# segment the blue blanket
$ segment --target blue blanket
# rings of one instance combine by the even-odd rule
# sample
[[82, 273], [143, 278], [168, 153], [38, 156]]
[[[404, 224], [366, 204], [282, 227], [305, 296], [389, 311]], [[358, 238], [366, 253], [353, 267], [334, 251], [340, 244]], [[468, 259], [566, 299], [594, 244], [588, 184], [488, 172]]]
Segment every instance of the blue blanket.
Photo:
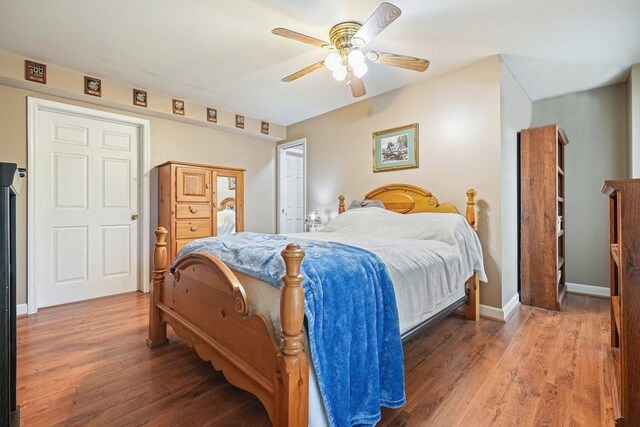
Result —
[[[380, 405], [395, 408], [405, 404], [403, 358], [395, 296], [390, 277], [384, 264], [377, 256], [366, 250], [338, 243], [314, 241], [298, 241], [306, 253], [302, 266], [306, 324], [310, 350], [321, 394], [329, 422], [335, 426], [372, 425], [381, 419]], [[228, 236], [200, 239], [191, 242], [180, 251], [179, 256], [194, 252], [204, 252], [216, 256], [231, 268], [259, 279], [277, 288], [281, 288], [285, 265], [279, 253], [293, 240], [284, 236], [259, 234], [246, 232]]]

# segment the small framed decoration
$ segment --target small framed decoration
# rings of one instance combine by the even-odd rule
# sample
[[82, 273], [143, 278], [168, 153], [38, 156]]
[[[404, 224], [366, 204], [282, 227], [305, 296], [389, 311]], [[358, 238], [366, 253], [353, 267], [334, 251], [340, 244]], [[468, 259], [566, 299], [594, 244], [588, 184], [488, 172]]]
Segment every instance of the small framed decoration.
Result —
[[244, 129], [244, 116], [238, 115], [236, 115], [236, 126], [237, 128]]
[[228, 182], [228, 189], [231, 190], [235, 190], [236, 188], [236, 177], [229, 177]]
[[46, 65], [27, 60], [25, 60], [25, 79], [29, 81], [38, 82], [36, 83], [46, 84], [47, 76], [47, 72]]
[[267, 122], [262, 121], [261, 124], [261, 132], [264, 134], [268, 135], [269, 133], [269, 123]]
[[176, 99], [172, 99], [172, 103], [173, 113], [175, 114], [184, 116], [185, 112], [185, 108], [184, 101]]
[[217, 123], [217, 109], [209, 108], [207, 108], [207, 121], [214, 123]]
[[408, 125], [384, 130], [373, 133], [373, 171], [378, 172], [403, 169], [418, 168], [418, 148], [419, 144], [418, 133], [418, 122]]
[[102, 87], [101, 84], [101, 80], [96, 78], [85, 76], [84, 79], [84, 92], [85, 94], [94, 96], [101, 97], [101, 91]]
[[133, 89], [133, 104], [137, 106], [146, 107], [147, 107], [147, 92], [142, 90], [137, 89]]

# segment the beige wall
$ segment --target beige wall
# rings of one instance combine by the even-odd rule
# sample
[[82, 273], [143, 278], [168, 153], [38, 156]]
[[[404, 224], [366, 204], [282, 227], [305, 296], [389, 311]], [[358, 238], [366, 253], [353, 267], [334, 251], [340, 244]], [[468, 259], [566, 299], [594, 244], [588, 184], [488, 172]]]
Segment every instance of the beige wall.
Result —
[[[247, 136], [155, 117], [147, 116], [55, 97], [0, 85], [0, 161], [17, 163], [21, 166], [27, 166], [27, 127], [26, 96], [32, 96], [97, 109], [121, 113], [149, 119], [151, 123], [151, 165], [155, 166], [168, 160], [177, 160], [243, 168], [247, 169], [245, 184], [245, 224], [247, 230], [272, 233], [275, 229], [275, 143]], [[26, 249], [27, 196], [25, 184], [18, 201], [18, 303], [26, 303]], [[157, 221], [157, 175], [154, 170], [152, 174], [151, 201], [151, 228], [155, 228]]]
[[627, 84], [617, 84], [606, 87], [535, 102], [533, 106], [533, 126], [557, 123], [566, 131], [569, 141], [566, 150], [565, 173], [566, 233], [566, 282], [599, 286], [608, 286], [609, 257], [608, 252], [608, 202], [600, 192], [604, 179], [627, 178]]
[[[326, 218], [337, 213], [337, 195], [344, 194], [348, 200], [362, 198], [366, 192], [378, 186], [395, 182], [410, 183], [428, 188], [442, 201], [452, 202], [462, 210], [465, 206], [465, 191], [471, 186], [478, 190], [480, 210], [479, 233], [484, 249], [486, 267], [490, 283], [482, 288], [481, 299], [483, 304], [501, 307], [501, 224], [500, 189], [501, 165], [500, 94], [500, 61], [498, 55], [482, 61], [442, 75], [377, 96], [287, 127], [288, 140], [307, 138], [307, 208], [320, 211]], [[401, 171], [372, 173], [372, 132], [414, 122], [419, 123], [420, 144], [419, 151], [420, 168]]]
[[627, 117], [628, 123], [628, 137], [629, 171], [629, 177], [634, 178], [640, 178], [640, 64], [632, 65], [627, 83], [628, 85], [628, 113]]
[[519, 220], [517, 210], [518, 199], [517, 184], [518, 179], [517, 134], [520, 130], [530, 127], [532, 116], [532, 103], [522, 87], [506, 64], [501, 60], [500, 77], [501, 111], [502, 168], [501, 186], [502, 194], [502, 306], [506, 305], [517, 293], [518, 275], [518, 236]]

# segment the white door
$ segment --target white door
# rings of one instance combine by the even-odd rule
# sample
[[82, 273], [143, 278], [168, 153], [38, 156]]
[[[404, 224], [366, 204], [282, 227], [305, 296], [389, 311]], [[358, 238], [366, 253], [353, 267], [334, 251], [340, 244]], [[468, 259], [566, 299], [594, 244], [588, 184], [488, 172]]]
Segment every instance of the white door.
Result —
[[46, 111], [41, 111], [38, 116], [35, 150], [38, 167], [35, 177], [38, 199], [35, 208], [35, 262], [38, 308], [130, 291], [137, 290], [138, 222], [138, 157], [139, 131], [137, 126], [114, 123], [85, 117]]
[[280, 154], [279, 165], [280, 175], [279, 184], [280, 214], [279, 212], [280, 224], [279, 229], [280, 233], [295, 233], [305, 231], [304, 221], [305, 217], [304, 164], [304, 145], [300, 144], [294, 146], [281, 149]]

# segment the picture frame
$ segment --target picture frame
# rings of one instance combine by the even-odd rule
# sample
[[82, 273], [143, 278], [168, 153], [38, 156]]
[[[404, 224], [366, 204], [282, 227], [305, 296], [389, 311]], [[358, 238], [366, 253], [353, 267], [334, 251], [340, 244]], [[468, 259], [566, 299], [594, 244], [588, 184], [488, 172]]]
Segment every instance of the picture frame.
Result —
[[217, 109], [211, 108], [207, 108], [207, 120], [208, 122], [217, 123]]
[[26, 80], [43, 84], [47, 84], [47, 68], [46, 64], [38, 63], [33, 61], [25, 60], [25, 80]]
[[101, 83], [101, 79], [96, 78], [87, 76], [84, 76], [84, 93], [92, 96], [101, 97], [102, 86]]
[[245, 120], [244, 116], [240, 115], [236, 115], [235, 123], [236, 127], [240, 129], [244, 129], [244, 120]]
[[228, 189], [231, 190], [235, 190], [236, 188], [236, 177], [229, 177], [228, 182]]
[[418, 168], [419, 148], [419, 134], [418, 123], [413, 123], [408, 125], [377, 131], [372, 134], [373, 154], [373, 172], [379, 172], [414, 168]]
[[147, 106], [147, 102], [148, 96], [146, 91], [141, 90], [137, 89], [133, 89], [133, 105], [144, 107], [146, 108]]
[[264, 135], [269, 135], [269, 123], [267, 122], [262, 121], [261, 124], [261, 133], [266, 134]]
[[183, 100], [176, 99], [172, 99], [172, 106], [173, 114], [184, 116], [185, 114], [185, 105]]

